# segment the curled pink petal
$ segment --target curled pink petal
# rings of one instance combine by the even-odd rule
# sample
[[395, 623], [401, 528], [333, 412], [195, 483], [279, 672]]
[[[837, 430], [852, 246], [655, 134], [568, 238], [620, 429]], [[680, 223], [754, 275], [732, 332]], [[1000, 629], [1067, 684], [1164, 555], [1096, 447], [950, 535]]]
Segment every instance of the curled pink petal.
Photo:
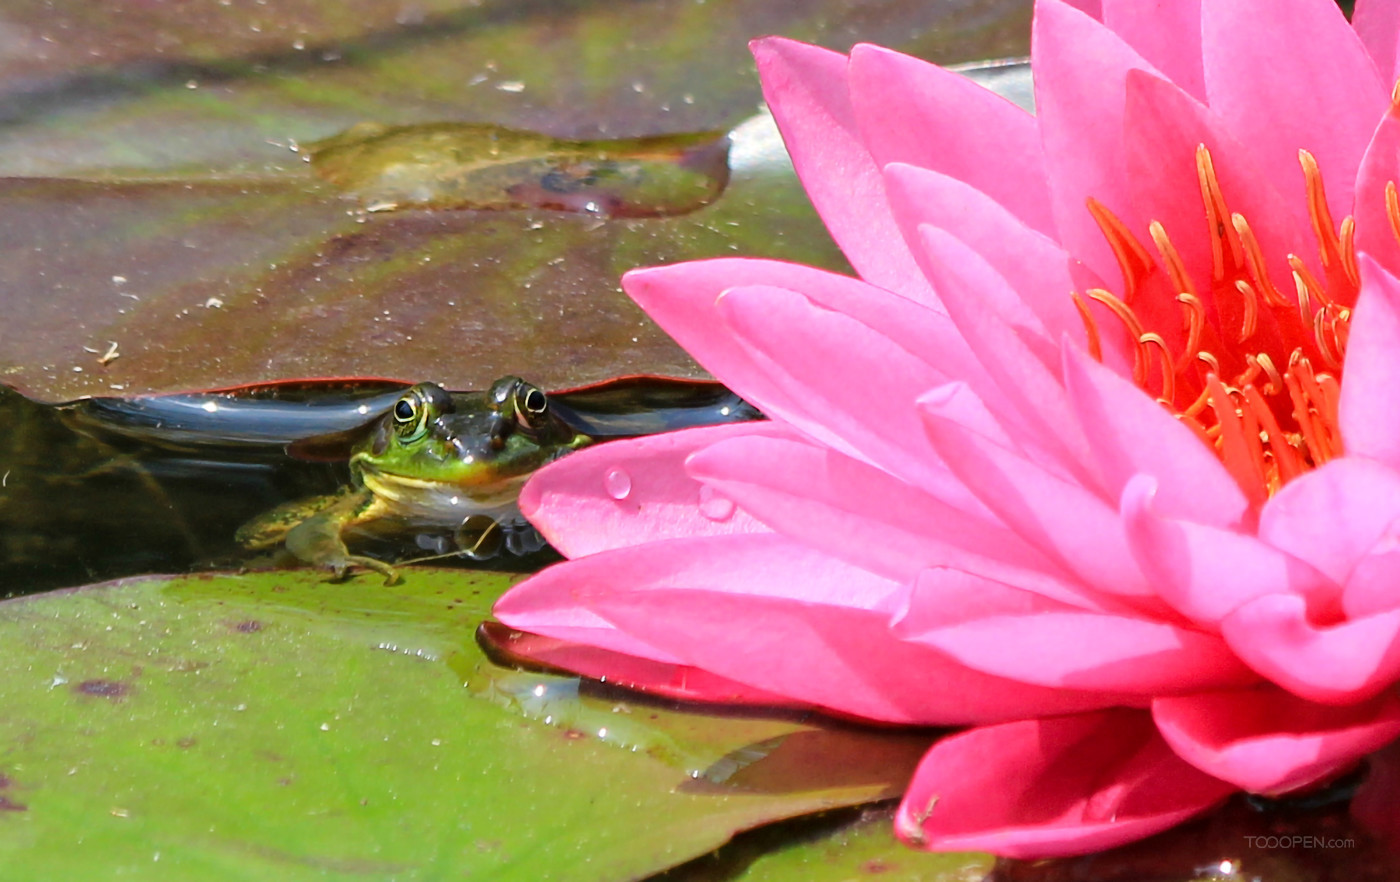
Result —
[[1263, 676], [1300, 697], [1323, 704], [1346, 704], [1364, 701], [1391, 687], [1400, 675], [1400, 609], [1326, 626], [1315, 625], [1307, 616], [1304, 599], [1293, 595], [1266, 595], [1235, 609], [1221, 623], [1222, 634], [1238, 656]]
[[1178, 755], [1202, 771], [1254, 793], [1279, 794], [1320, 782], [1354, 766], [1363, 756], [1400, 736], [1400, 698], [1390, 694], [1362, 703], [1340, 707], [1312, 703], [1272, 686], [1253, 689], [1158, 698], [1151, 708], [1159, 732]]
[[1265, 595], [1284, 594], [1313, 598], [1314, 607], [1331, 611], [1341, 589], [1306, 564], [1248, 534], [1158, 515], [1152, 505], [1158, 482], [1144, 475], [1131, 479], [1125, 487], [1121, 502], [1123, 524], [1133, 553], [1156, 590], [1157, 595], [1183, 615], [1202, 625], [1213, 625], [1245, 603]]
[[577, 557], [625, 544], [637, 544], [678, 536], [765, 531], [764, 527], [740, 510], [724, 518], [707, 517], [699, 508], [702, 486], [684, 473], [683, 463], [691, 453], [721, 439], [753, 434], [787, 436], [791, 431], [773, 423], [750, 423], [694, 429], [598, 445], [562, 459], [537, 472], [520, 492], [520, 511], [566, 556]]
[[1394, 524], [1372, 550], [1358, 560], [1343, 589], [1342, 604], [1347, 619], [1359, 618], [1400, 608], [1400, 524]]
[[1221, 802], [1233, 789], [1231, 785], [1200, 772], [1177, 757], [1155, 731], [1146, 712], [1113, 710], [1071, 716], [1016, 722], [976, 729], [938, 741], [921, 763], [895, 817], [896, 835], [912, 845], [939, 851], [989, 851], [1009, 857], [1035, 858], [1082, 854], [1129, 842], [1168, 828]]
[[1346, 583], [1357, 564], [1400, 517], [1400, 473], [1374, 461], [1353, 457], [1331, 461], [1284, 486], [1264, 507], [1257, 532], [1261, 539], [1303, 561], [1337, 583]]

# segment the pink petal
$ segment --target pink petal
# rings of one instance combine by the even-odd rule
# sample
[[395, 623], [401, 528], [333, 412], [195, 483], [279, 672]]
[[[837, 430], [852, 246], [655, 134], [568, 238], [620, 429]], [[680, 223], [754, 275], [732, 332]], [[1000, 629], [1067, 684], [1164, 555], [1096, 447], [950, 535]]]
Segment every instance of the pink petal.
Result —
[[1325, 704], [1346, 704], [1364, 701], [1393, 686], [1400, 673], [1400, 609], [1326, 626], [1318, 626], [1309, 620], [1302, 597], [1278, 594], [1258, 598], [1238, 608], [1221, 622], [1222, 635], [1240, 658], [1263, 676], [1302, 698]]
[[969, 667], [996, 676], [1044, 686], [1149, 696], [1256, 683], [1258, 677], [1238, 661], [1219, 637], [1164, 623], [1126, 616], [1066, 611], [1040, 611], [1029, 614], [991, 616], [910, 636], [905, 639], [939, 649]]
[[1351, 212], [1354, 182], [1361, 157], [1387, 104], [1388, 93], [1362, 43], [1335, 4], [1313, 0], [1202, 0], [1203, 55], [1208, 102], [1242, 142], [1254, 149], [1260, 171], [1286, 194], [1302, 194], [1306, 190], [1296, 151], [1307, 148], [1316, 157], [1325, 180], [1329, 207], [1335, 219]]
[[[898, 641], [890, 634], [888, 605], [898, 585], [776, 536], [751, 535], [678, 540], [605, 552], [549, 569], [524, 584], [547, 582], [536, 590], [549, 590], [560, 605], [576, 604], [596, 613], [645, 646], [665, 646], [680, 662], [753, 687], [865, 719], [920, 725], [947, 725], [1074, 711], [1102, 705], [1104, 696], [1023, 685], [970, 671], [937, 652]], [[553, 636], [552, 631], [507, 613], [498, 606], [496, 615], [513, 627]]]
[[1125, 487], [1121, 502], [1122, 522], [1133, 553], [1159, 596], [1181, 614], [1202, 625], [1214, 625], [1241, 605], [1265, 595], [1288, 593], [1314, 597], [1318, 607], [1334, 602], [1339, 589], [1306, 564], [1250, 535], [1159, 515], [1152, 500], [1157, 490], [1157, 482], [1145, 475], [1131, 479]]
[[909, 165], [897, 163], [885, 167], [886, 184], [893, 212], [908, 241], [919, 243], [918, 227], [926, 223], [949, 232], [980, 254], [1009, 285], [992, 293], [1011, 294], [1007, 302], [994, 304], [998, 313], [1017, 326], [1055, 341], [1067, 334], [1081, 343], [1086, 337], [1084, 327], [1068, 293], [1074, 288], [1068, 270], [1070, 258], [1057, 242], [1027, 226], [988, 195], [955, 178]]
[[994, 616], [1017, 615], [1072, 611], [1121, 612], [1129, 609], [1112, 598], [1097, 594], [1069, 581], [1014, 585], [988, 577], [944, 567], [923, 570], [907, 588], [901, 607], [897, 608], [891, 621], [893, 633], [900, 639], [909, 639], [928, 632]]
[[1351, 323], [1344, 368], [1346, 380], [1340, 391], [1339, 420], [1347, 453], [1378, 459], [1392, 468], [1400, 469], [1400, 383], [1395, 382], [1400, 373], [1400, 282], [1365, 255], [1359, 257], [1362, 285]]
[[1400, 37], [1400, 4], [1392, 0], [1357, 0], [1352, 16], [1352, 25], [1374, 62], [1383, 81], [1394, 82], [1397, 78], [1397, 41]]
[[1201, 54], [1200, 0], [1194, 2], [1144, 3], [1139, 0], [1104, 0], [1102, 21], [1177, 85], [1197, 98], [1203, 99], [1205, 95], [1203, 66]]
[[575, 673], [614, 685], [680, 701], [694, 701], [766, 707], [808, 707], [778, 695], [753, 688], [692, 667], [662, 663], [544, 636], [517, 631], [492, 622], [485, 622], [478, 631], [478, 637], [494, 655], [516, 666], [536, 666]]
[[1087, 433], [1100, 473], [1104, 475], [1110, 492], [1118, 496], [1131, 477], [1142, 472], [1158, 479], [1159, 490], [1154, 503], [1163, 514], [1221, 527], [1236, 525], [1248, 510], [1248, 501], [1213, 452], [1171, 414], [1134, 385], [1101, 365], [1074, 346], [1064, 347], [1064, 376], [1070, 399], [1081, 424], [1096, 427]]
[[[1371, 256], [1392, 275], [1400, 274], [1400, 249], [1390, 223], [1386, 203], [1386, 185], [1400, 179], [1400, 107], [1393, 95], [1391, 106], [1380, 121], [1364, 154], [1357, 177], [1354, 213], [1356, 220], [1355, 249]], [[1392, 40], [1400, 38], [1400, 29], [1391, 33]]]
[[[936, 651], [910, 643], [891, 645], [885, 618], [872, 612], [771, 598], [739, 599], [698, 590], [663, 589], [630, 596], [603, 597], [593, 602], [598, 611], [620, 627], [667, 643], [696, 665], [757, 687], [848, 715], [883, 722], [918, 725], [957, 725], [1076, 711], [1122, 700], [1089, 693], [1027, 685], [971, 671]], [[761, 628], [739, 624], [747, 620], [762, 622]]]
[[1272, 686], [1255, 689], [1161, 698], [1151, 708], [1157, 728], [1176, 754], [1202, 771], [1252, 793], [1277, 794], [1320, 782], [1354, 765], [1362, 757], [1400, 735], [1400, 699], [1388, 694], [1363, 704], [1338, 707], [1310, 703]]
[[1201, 773], [1175, 756], [1154, 730], [1147, 715], [1139, 711], [1111, 710], [1068, 717], [1022, 721], [976, 729], [938, 741], [923, 759], [895, 818], [896, 835], [910, 844], [938, 851], [988, 851], [1006, 857], [1029, 859], [1088, 853], [1134, 841], [1175, 825], [1214, 806], [1232, 792], [1230, 785]]
[[849, 99], [846, 78], [847, 58], [835, 52], [789, 40], [770, 37], [751, 43], [765, 95], [802, 184], [829, 231], [862, 278], [922, 303], [937, 304], [937, 299], [901, 242], [886, 200], [879, 169], [861, 140]]
[[1066, 0], [1069, 5], [1080, 10], [1086, 14], [1098, 20], [1102, 20], [1103, 16], [1103, 0]]
[[[820, 554], [769, 534], [664, 539], [635, 546], [622, 546], [551, 566], [511, 588], [496, 603], [492, 612], [502, 623], [520, 630], [674, 666], [684, 664], [669, 647], [662, 649], [619, 629], [597, 614], [585, 601], [585, 591], [611, 590], [624, 593], [635, 585], [710, 583], [718, 590], [745, 593], [768, 591], [832, 603], [845, 603], [873, 609], [897, 593], [898, 584], [841, 565]], [[831, 581], [845, 575], [845, 581]]]
[[1258, 534], [1264, 541], [1304, 561], [1337, 583], [1346, 583], [1358, 561], [1371, 550], [1400, 515], [1400, 474], [1377, 462], [1356, 457], [1345, 457], [1334, 460], [1289, 482], [1268, 501], [1261, 515]]
[[851, 99], [864, 142], [880, 167], [896, 162], [922, 167], [962, 181], [984, 193], [1028, 227], [1047, 235], [1055, 234], [1036, 118], [1025, 110], [963, 76], [882, 47], [863, 44], [852, 48], [849, 75]]
[[[942, 295], [950, 315], [992, 379], [1001, 398], [985, 394], [982, 386], [969, 383], [981, 396], [996, 417], [1008, 426], [1024, 426], [1015, 436], [1024, 449], [1042, 452], [1070, 473], [1086, 480], [1086, 463], [1091, 462], [1088, 445], [1079, 424], [1064, 418], [1069, 411], [1067, 396], [1059, 377], [1058, 350], [1050, 345], [1042, 357], [1027, 344], [1027, 340], [986, 308], [986, 299], [1001, 303], [1014, 296], [1007, 282], [974, 251], [946, 231], [926, 226], [919, 229], [925, 247], [919, 259]], [[1046, 364], [1053, 359], [1054, 371]]]
[[1400, 524], [1392, 526], [1372, 550], [1358, 561], [1343, 589], [1342, 604], [1347, 619], [1359, 618], [1400, 608]]
[[923, 358], [948, 375], [969, 378], [973, 383], [986, 376], [979, 362], [946, 315], [859, 280], [797, 264], [755, 259], [714, 259], [632, 271], [623, 276], [623, 289], [663, 328], [715, 377], [749, 400], [755, 398], [748, 385], [764, 371], [720, 320], [716, 303], [722, 292], [746, 286], [771, 286], [799, 292], [820, 307], [846, 314], [891, 340], [901, 348]]
[[1085, 205], [1091, 197], [1120, 213], [1130, 204], [1131, 194], [1123, 152], [1126, 75], [1131, 68], [1158, 72], [1117, 35], [1092, 18], [1057, 0], [1036, 0], [1032, 47], [1037, 112], [1042, 132], [1056, 225], [1066, 250], [1084, 260], [1095, 273], [1115, 286], [1121, 275], [1117, 261]]
[[786, 435], [791, 431], [767, 422], [698, 428], [602, 444], [579, 451], [540, 470], [527, 483], [520, 494], [520, 510], [560, 552], [571, 558], [611, 548], [682, 536], [767, 531], [742, 510], [720, 520], [704, 516], [699, 506], [702, 486], [684, 473], [683, 463], [691, 453], [721, 439], [751, 434]]
[[975, 435], [943, 415], [941, 409], [948, 390], [937, 390], [919, 401], [929, 436], [949, 467], [985, 505], [1023, 539], [1097, 590], [1110, 595], [1149, 598], [1154, 594], [1131, 555], [1117, 514], [1102, 498], [1086, 488], [1051, 473], [1008, 450]]
[[778, 532], [888, 578], [905, 582], [930, 565], [951, 565], [980, 572], [1043, 578], [1054, 566], [994, 519], [955, 508], [877, 469], [832, 450], [794, 440], [753, 438], [714, 445], [695, 453], [686, 464], [687, 471]]
[[[911, 405], [922, 392], [947, 380], [938, 369], [850, 315], [820, 307], [800, 293], [780, 288], [754, 286], [729, 290], [720, 298], [719, 314], [738, 340], [748, 348], [760, 372], [747, 378], [742, 394], [764, 412], [845, 453], [873, 463], [965, 510], [977, 510], [979, 506], [945, 469], [921, 432], [918, 415]], [[872, 419], [872, 405], [880, 418]]]

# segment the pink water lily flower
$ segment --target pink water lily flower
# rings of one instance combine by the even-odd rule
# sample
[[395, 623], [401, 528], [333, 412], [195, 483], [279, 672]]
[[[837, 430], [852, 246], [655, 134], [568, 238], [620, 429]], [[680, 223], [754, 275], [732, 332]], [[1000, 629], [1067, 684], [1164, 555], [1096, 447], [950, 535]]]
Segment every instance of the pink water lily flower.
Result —
[[948, 71], [877, 47], [858, 46], [847, 56], [776, 38], [754, 44], [765, 93], [808, 193], [860, 278], [764, 260], [711, 260], [628, 273], [624, 288], [708, 370], [770, 415], [772, 422], [695, 430], [587, 449], [539, 473], [521, 497], [526, 513], [570, 560], [522, 583], [496, 606], [502, 622], [545, 637], [542, 653], [580, 671], [682, 698], [800, 704], [881, 723], [972, 726], [933, 745], [912, 781], [895, 823], [902, 839], [926, 847], [1036, 857], [1093, 851], [1146, 836], [1206, 810], [1237, 790], [1276, 795], [1318, 786], [1369, 761], [1373, 770], [1352, 808], [1372, 824], [1396, 826], [1395, 768], [1376, 758], [1400, 735], [1400, 206], [1400, 108], [1393, 99], [1400, 0], [1358, 0], [1354, 29], [1330, 0], [1037, 0], [1033, 33], [1034, 117]]

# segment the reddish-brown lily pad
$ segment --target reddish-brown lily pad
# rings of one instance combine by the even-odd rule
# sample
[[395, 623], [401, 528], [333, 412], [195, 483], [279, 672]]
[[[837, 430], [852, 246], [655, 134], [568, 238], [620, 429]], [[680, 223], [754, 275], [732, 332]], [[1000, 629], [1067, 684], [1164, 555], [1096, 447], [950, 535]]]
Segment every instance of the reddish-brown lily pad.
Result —
[[[41, 400], [196, 389], [303, 376], [389, 375], [478, 389], [505, 372], [526, 374], [547, 387], [571, 386], [625, 373], [699, 376], [699, 368], [618, 290], [618, 276], [635, 266], [742, 253], [846, 268], [798, 187], [769, 123], [743, 124], [761, 99], [744, 43], [752, 36], [780, 32], [842, 48], [861, 38], [881, 40], [947, 61], [1024, 51], [1027, 2], [990, 0], [970, 10], [908, 1], [883, 6], [878, 17], [853, 0], [780, 7], [752, 0], [555, 4], [424, 4], [400, 23], [308, 1], [221, 10], [259, 37], [231, 36], [182, 11], [118, 6], [86, 18], [74, 4], [23, 4], [5, 14], [20, 34], [68, 36], [48, 60], [0, 83], [0, 173], [27, 177], [0, 180], [1, 381]], [[620, 152], [656, 136], [707, 130], [732, 131], [729, 185], [718, 193], [722, 169], [702, 169], [703, 188], [660, 179], [664, 210], [610, 212], [671, 216], [607, 219], [524, 205], [572, 208], [536, 198], [485, 210], [434, 211], [330, 173], [318, 178], [301, 147], [366, 122], [413, 134], [429, 127], [490, 125], [537, 131], [543, 143], [606, 139]], [[107, 49], [82, 61], [70, 48], [104, 42]], [[145, 51], [129, 36], [138, 32], [154, 35]]]

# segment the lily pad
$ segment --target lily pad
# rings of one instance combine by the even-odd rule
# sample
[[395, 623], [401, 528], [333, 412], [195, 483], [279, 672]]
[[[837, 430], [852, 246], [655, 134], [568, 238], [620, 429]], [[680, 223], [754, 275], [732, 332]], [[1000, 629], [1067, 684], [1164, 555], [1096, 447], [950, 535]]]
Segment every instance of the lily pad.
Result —
[[[0, 646], [11, 674], [1, 683], [0, 860], [13, 878], [265, 879], [448, 878], [610, 880], [642, 877], [711, 850], [739, 831], [777, 819], [897, 795], [930, 737], [779, 715], [706, 715], [639, 700], [566, 678], [495, 667], [477, 649], [472, 633], [507, 577], [414, 569], [401, 587], [385, 588], [372, 579], [332, 586], [307, 573], [132, 580], [0, 603]], [[842, 772], [873, 751], [880, 752], [879, 774]], [[785, 745], [795, 744], [809, 774], [793, 776]]]
[[[420, 4], [398, 21], [304, 0], [219, 11], [218, 21], [238, 24], [233, 37], [179, 8], [113, 7], [112, 15], [85, 16], [75, 2], [20, 4], [3, 19], [42, 48], [59, 30], [65, 35], [48, 60], [0, 83], [0, 175], [0, 219], [8, 234], [0, 244], [0, 380], [40, 400], [186, 390], [309, 376], [388, 376], [474, 389], [513, 371], [555, 389], [634, 372], [699, 377], [699, 367], [618, 290], [618, 276], [636, 266], [739, 253], [847, 269], [799, 187], [769, 119], [752, 116], [762, 97], [744, 44], [752, 37], [776, 31], [843, 49], [865, 37], [946, 61], [1024, 52], [1029, 3], [995, 0], [970, 8], [910, 2], [883, 4], [877, 16], [856, 0], [778, 6], [753, 0], [543, 3]], [[327, 156], [310, 165], [303, 146], [366, 123], [411, 140], [431, 131], [529, 130], [539, 144], [609, 141], [609, 154], [626, 154], [683, 132], [729, 132], [728, 185], [720, 192], [722, 151], [700, 150], [698, 175], [688, 159], [656, 163], [619, 198], [606, 188], [581, 200], [611, 213], [670, 216], [601, 218], [561, 212], [549, 185], [488, 211], [405, 207], [441, 204], [441, 166], [429, 162], [437, 188], [426, 200], [404, 199], [362, 160], [333, 173]], [[590, 177], [566, 165], [535, 177], [573, 188]], [[152, 34], [146, 50], [129, 37]], [[87, 60], [73, 46], [99, 47]], [[644, 211], [628, 207], [639, 192]]]

